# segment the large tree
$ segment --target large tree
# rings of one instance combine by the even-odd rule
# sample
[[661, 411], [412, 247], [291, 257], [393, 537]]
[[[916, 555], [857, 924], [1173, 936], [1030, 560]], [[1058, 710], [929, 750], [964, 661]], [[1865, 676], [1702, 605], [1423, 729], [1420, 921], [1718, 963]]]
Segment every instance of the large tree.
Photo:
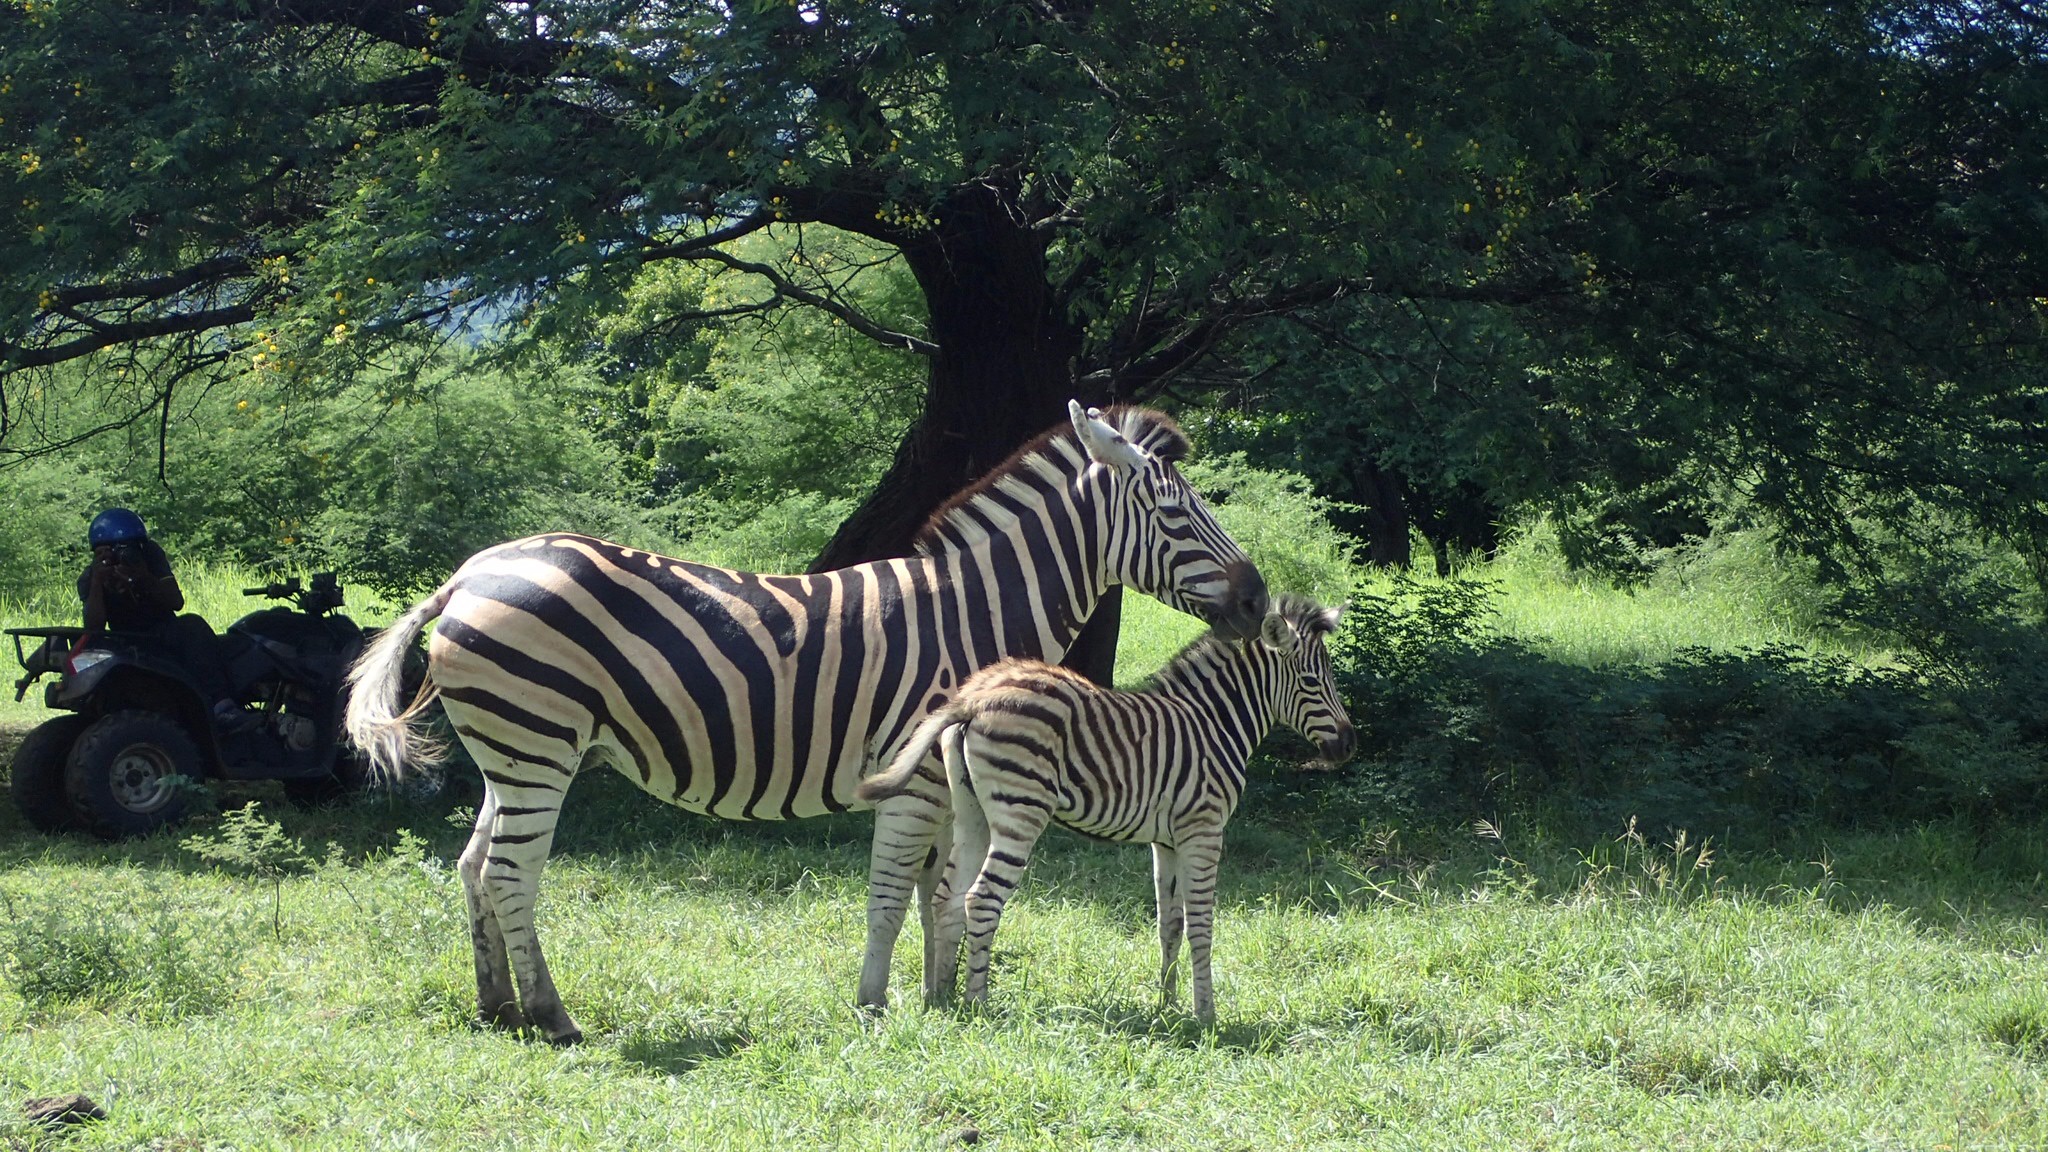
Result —
[[[2038, 436], [2040, 390], [2013, 384], [2040, 359], [2043, 24], [2023, 4], [1888, 0], [1815, 8], [1742, 0], [1679, 3], [1225, 0], [1216, 3], [947, 0], [886, 4], [812, 0], [421, 0], [11, 0], [0, 8], [0, 180], [0, 448], [32, 451], [42, 370], [76, 361], [136, 412], [170, 417], [187, 375], [231, 361], [312, 378], [405, 356], [444, 339], [556, 330], [612, 308], [645, 267], [702, 260], [763, 278], [776, 304], [814, 308], [929, 361], [925, 406], [880, 482], [817, 560], [825, 567], [897, 552], [936, 502], [1060, 414], [1069, 395], [1097, 402], [1247, 382], [1246, 330], [1273, 317], [1303, 315], [1324, 346], [1441, 360], [1445, 349], [1346, 337], [1357, 317], [1490, 308], [1541, 353], [1473, 402], [1523, 490], [1580, 484], [1579, 472], [1654, 471], [1757, 428], [1778, 447], [1754, 458], [1753, 485], [1825, 513], [1845, 469], [1943, 491], [1990, 475], [2009, 485], [2016, 532], [2039, 531], [2039, 483], [2015, 452]], [[779, 223], [827, 225], [881, 242], [905, 261], [925, 299], [920, 330], [893, 329], [854, 309], [825, 269], [742, 258], [729, 242]], [[1261, 397], [1311, 419], [1324, 402], [1297, 388]], [[1946, 448], [1960, 436], [1984, 449], [1967, 461]]]

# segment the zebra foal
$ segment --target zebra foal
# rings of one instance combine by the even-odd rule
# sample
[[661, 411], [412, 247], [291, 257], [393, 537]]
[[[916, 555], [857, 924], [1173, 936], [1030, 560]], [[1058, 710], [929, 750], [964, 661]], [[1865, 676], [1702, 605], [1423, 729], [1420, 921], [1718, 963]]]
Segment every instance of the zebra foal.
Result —
[[[909, 787], [935, 744], [946, 765], [954, 814], [953, 901], [964, 900], [968, 974], [965, 1000], [985, 999], [991, 946], [1005, 902], [1020, 882], [1037, 839], [1052, 820], [1095, 837], [1152, 844], [1161, 952], [1161, 1005], [1171, 1004], [1183, 931], [1190, 949], [1195, 1015], [1206, 1025], [1215, 1020], [1210, 961], [1215, 885], [1224, 829], [1241, 795], [1249, 753], [1277, 720], [1315, 741], [1332, 763], [1348, 758], [1355, 742], [1352, 725], [1335, 690], [1324, 639], [1336, 626], [1342, 610], [1283, 594], [1254, 639], [1235, 643], [1210, 632], [1176, 655], [1143, 692], [1108, 691], [1065, 669], [1030, 659], [1007, 659], [968, 678], [953, 702], [924, 721], [887, 770], [863, 782], [857, 795], [878, 803]], [[958, 940], [937, 941], [940, 964], [952, 963]], [[961, 926], [957, 913], [941, 922]]]

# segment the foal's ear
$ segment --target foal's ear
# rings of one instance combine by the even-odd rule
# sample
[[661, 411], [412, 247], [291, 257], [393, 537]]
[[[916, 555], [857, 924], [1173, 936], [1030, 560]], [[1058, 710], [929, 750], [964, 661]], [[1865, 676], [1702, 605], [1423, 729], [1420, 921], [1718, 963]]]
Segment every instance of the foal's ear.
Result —
[[1326, 635], [1336, 633], [1348, 603], [1332, 607], [1323, 608], [1310, 616], [1307, 622], [1310, 632], [1315, 634]]
[[1069, 414], [1075, 433], [1092, 461], [1129, 473], [1135, 471], [1147, 463], [1147, 455], [1101, 417], [1100, 409], [1093, 408], [1084, 409], [1077, 401], [1069, 399]]
[[1267, 615], [1262, 622], [1260, 638], [1266, 645], [1283, 653], [1292, 654], [1297, 648], [1297, 638], [1293, 629], [1284, 617], [1276, 613]]

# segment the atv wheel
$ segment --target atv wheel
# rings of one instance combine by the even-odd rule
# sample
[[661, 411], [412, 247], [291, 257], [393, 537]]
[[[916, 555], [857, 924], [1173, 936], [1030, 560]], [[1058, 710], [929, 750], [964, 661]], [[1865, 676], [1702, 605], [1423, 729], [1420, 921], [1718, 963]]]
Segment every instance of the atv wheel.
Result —
[[32, 827], [47, 833], [57, 833], [76, 827], [76, 820], [65, 791], [64, 770], [72, 746], [89, 721], [84, 716], [66, 715], [51, 719], [31, 731], [18, 747], [12, 761], [10, 789], [15, 804]]
[[187, 785], [200, 777], [202, 756], [185, 730], [170, 718], [155, 712], [123, 711], [106, 716], [88, 727], [75, 743], [65, 769], [65, 790], [78, 821], [98, 838], [112, 840], [143, 835], [179, 820], [185, 814]]

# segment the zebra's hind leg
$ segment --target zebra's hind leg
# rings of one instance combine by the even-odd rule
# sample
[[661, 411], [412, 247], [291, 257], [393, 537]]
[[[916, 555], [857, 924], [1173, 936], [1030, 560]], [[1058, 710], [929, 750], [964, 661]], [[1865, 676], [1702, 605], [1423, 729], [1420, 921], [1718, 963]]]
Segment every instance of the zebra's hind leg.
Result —
[[1152, 844], [1159, 940], [1161, 955], [1160, 982], [1160, 1006], [1162, 1010], [1171, 1006], [1174, 1000], [1177, 980], [1177, 961], [1183, 935], [1185, 908], [1180, 878], [1178, 853], [1172, 846], [1156, 842]]
[[885, 801], [876, 808], [876, 823], [871, 847], [866, 946], [858, 991], [858, 1004], [866, 1009], [886, 1007], [889, 970], [893, 953], [909, 905], [921, 877], [933, 863], [933, 849], [949, 816], [945, 806], [944, 786], [937, 772], [926, 770], [913, 779], [910, 791]]
[[487, 753], [476, 757], [485, 777], [490, 820], [487, 834], [480, 816], [478, 834], [486, 837], [480, 877], [482, 888], [491, 905], [517, 987], [525, 1021], [556, 1045], [580, 1042], [582, 1033], [561, 1002], [544, 957], [535, 928], [535, 908], [541, 876], [550, 851], [563, 799], [574, 770], [550, 764]]
[[939, 828], [918, 881], [924, 952], [923, 993], [927, 1004], [949, 1001], [954, 994], [963, 924], [960, 878], [953, 851], [953, 826], [950, 820]]
[[493, 790], [487, 785], [474, 832], [459, 859], [457, 868], [463, 883], [470, 922], [478, 990], [479, 1018], [484, 1026], [517, 1032], [526, 1028], [526, 1020], [518, 1005], [503, 934], [495, 907], [484, 884], [483, 874], [498, 805]]

